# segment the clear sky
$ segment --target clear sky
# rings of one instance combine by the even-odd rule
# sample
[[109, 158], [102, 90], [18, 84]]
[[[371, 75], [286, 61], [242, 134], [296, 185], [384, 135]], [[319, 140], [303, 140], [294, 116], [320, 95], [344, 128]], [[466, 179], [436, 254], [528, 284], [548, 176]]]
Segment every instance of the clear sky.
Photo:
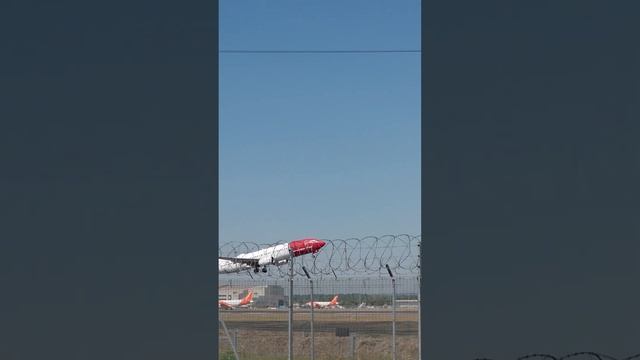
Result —
[[[219, 190], [220, 243], [240, 241], [263, 242], [286, 241], [301, 237], [341, 238], [403, 233], [420, 234], [420, 53], [364, 54], [224, 54], [220, 56]], [[388, 1], [224, 1], [220, 2], [220, 50], [321, 50], [420, 49], [420, 2], [416, 0]]]

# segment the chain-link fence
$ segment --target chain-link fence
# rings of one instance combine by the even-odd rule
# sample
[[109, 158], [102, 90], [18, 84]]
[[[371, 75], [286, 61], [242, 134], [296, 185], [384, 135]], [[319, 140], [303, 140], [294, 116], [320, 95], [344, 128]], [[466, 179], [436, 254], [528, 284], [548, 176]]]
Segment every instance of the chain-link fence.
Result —
[[[419, 294], [419, 282], [417, 277], [348, 278], [344, 279], [330, 278], [315, 279], [296, 276], [291, 282], [287, 279], [220, 279], [218, 299], [222, 301], [219, 312], [221, 323], [219, 335], [220, 359], [235, 359], [234, 349], [241, 360], [274, 360], [287, 359], [289, 355], [289, 330], [292, 336], [292, 359], [365, 359], [369, 360], [398, 359], [418, 359]], [[252, 298], [245, 304], [238, 300]], [[288, 322], [291, 309], [293, 322]], [[290, 286], [293, 290], [293, 296], [289, 296]]]

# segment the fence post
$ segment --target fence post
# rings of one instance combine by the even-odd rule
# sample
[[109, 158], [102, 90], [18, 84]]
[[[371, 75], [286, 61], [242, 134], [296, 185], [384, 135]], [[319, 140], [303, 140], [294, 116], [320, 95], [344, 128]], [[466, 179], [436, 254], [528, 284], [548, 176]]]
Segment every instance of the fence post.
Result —
[[315, 360], [315, 351], [314, 346], [315, 344], [314, 326], [314, 302], [313, 304], [314, 299], [313, 286], [313, 280], [310, 279], [310, 284], [311, 306], [311, 320], [310, 324], [311, 340], [311, 360]]
[[396, 286], [395, 279], [388, 264], [385, 264], [392, 281], [392, 359], [395, 360], [397, 359], [396, 348]]
[[238, 348], [238, 330], [236, 329], [234, 329], [233, 335], [233, 339], [234, 347], [236, 348], [236, 352]]
[[289, 249], [289, 287], [288, 326], [288, 360], [293, 360], [293, 276], [294, 272], [293, 263], [293, 253], [291, 249]]
[[315, 352], [314, 345], [315, 341], [314, 334], [314, 302], [313, 281], [309, 274], [304, 266], [302, 266], [302, 268], [310, 283], [310, 297], [311, 319], [310, 323], [311, 343], [311, 360], [315, 360]]
[[239, 357], [236, 350], [233, 340], [232, 340], [228, 330], [224, 321], [220, 317], [219, 321], [222, 325], [226, 335], [231, 345], [234, 356], [236, 360], [239, 360]]
[[357, 334], [353, 333], [351, 335], [351, 359], [354, 360], [356, 359], [356, 335]]

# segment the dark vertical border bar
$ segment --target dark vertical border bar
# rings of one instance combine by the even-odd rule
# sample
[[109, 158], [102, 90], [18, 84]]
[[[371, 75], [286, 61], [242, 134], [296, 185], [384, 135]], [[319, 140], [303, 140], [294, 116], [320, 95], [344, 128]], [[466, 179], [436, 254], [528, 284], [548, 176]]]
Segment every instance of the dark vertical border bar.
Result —
[[0, 359], [174, 360], [178, 359], [209, 360], [217, 358], [218, 333], [216, 297], [217, 287], [218, 203], [218, 0], [182, 2], [175, 0], [115, 0], [105, 2], [36, 0], [32, 1], [3, 1], [0, 6], [0, 231]]
[[561, 2], [455, 1], [422, 1], [422, 240], [422, 359], [465, 358], [517, 359], [533, 353], [546, 353], [548, 358], [562, 358], [573, 352], [600, 353], [622, 360], [640, 352], [640, 326], [634, 317], [640, 300], [639, 275], [640, 160], [639, 52], [634, 40], [639, 31], [638, 2], [567, 1]]
[[219, 326], [219, 322], [217, 305], [218, 293], [218, 255], [217, 250], [219, 246], [219, 165], [219, 90], [219, 0], [213, 0], [214, 6], [214, 13], [212, 17], [214, 24], [215, 33], [213, 39], [214, 47], [216, 50], [214, 57], [215, 78], [214, 87], [214, 98], [213, 102], [214, 112], [214, 125], [215, 133], [213, 134], [214, 144], [213, 150], [214, 154], [214, 169], [213, 180], [214, 206], [215, 206], [212, 231], [214, 231], [214, 235], [213, 240], [216, 251], [213, 260], [213, 274], [212, 289], [214, 289], [214, 297], [212, 298], [211, 305], [214, 310], [213, 322], [216, 330], [212, 339], [213, 349], [216, 354], [215, 358], [218, 359], [219, 338], [217, 330]]

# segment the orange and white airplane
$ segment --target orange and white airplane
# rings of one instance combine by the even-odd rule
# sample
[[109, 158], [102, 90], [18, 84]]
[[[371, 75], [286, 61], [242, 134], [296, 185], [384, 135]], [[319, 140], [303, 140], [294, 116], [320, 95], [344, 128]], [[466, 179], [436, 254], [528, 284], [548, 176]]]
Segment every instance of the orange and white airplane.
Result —
[[252, 301], [253, 295], [253, 291], [249, 291], [249, 292], [246, 297], [242, 299], [232, 300], [219, 300], [218, 304], [220, 309], [221, 308], [228, 309], [232, 309], [236, 307], [241, 307], [249, 305]]
[[[316, 308], [332, 308], [339, 307], [338, 299], [338, 295], [337, 295], [330, 301], [314, 301], [313, 303], [313, 307]], [[309, 307], [311, 307], [311, 302], [308, 302], [304, 304], [304, 306]]]

